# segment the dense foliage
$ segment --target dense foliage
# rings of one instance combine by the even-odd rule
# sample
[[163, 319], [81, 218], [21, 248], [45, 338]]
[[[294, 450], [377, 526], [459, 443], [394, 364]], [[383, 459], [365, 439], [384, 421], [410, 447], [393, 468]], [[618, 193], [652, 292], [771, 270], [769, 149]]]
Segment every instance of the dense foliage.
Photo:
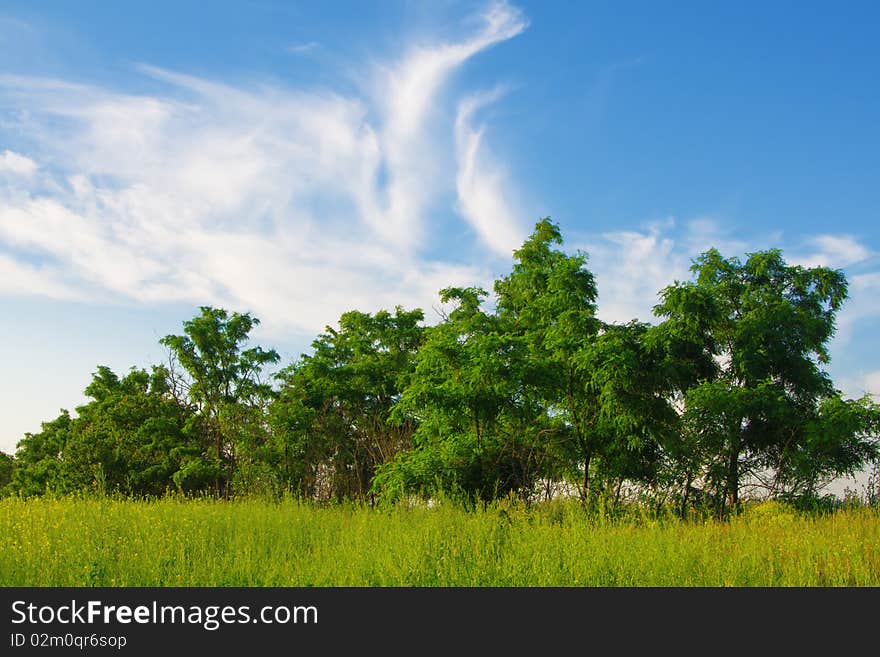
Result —
[[694, 259], [692, 281], [678, 281], [660, 291], [656, 323], [605, 324], [596, 316], [598, 291], [584, 253], [565, 254], [559, 227], [545, 218], [515, 254], [512, 271], [494, 283], [494, 298], [478, 287], [442, 289], [446, 312], [438, 325], [425, 325], [421, 309], [346, 313], [313, 341], [311, 350], [267, 381], [264, 369], [279, 362], [277, 351], [246, 346], [258, 318], [209, 307], [184, 325], [183, 334], [163, 337], [170, 363], [120, 376], [100, 365], [85, 392], [93, 401], [43, 424], [40, 433], [24, 435], [14, 457], [0, 454], [0, 491], [27, 496], [88, 490], [154, 497], [170, 491], [228, 497], [242, 494], [291, 492], [307, 499], [395, 499], [451, 497], [478, 503], [514, 495], [527, 501], [566, 493], [587, 502], [637, 496], [687, 509], [700, 504], [723, 515], [753, 493], [789, 498], [816, 497], [831, 478], [854, 474], [880, 457], [880, 410], [870, 397], [844, 400], [824, 369], [837, 313], [847, 297], [847, 281], [839, 270], [787, 265], [778, 249], [749, 254], [744, 262], [711, 250]]

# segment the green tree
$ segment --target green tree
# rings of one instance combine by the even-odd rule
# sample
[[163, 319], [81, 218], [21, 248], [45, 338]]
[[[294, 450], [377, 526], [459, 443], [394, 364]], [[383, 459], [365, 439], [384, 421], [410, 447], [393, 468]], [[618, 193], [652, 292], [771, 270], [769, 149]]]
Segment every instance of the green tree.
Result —
[[[700, 455], [699, 476], [705, 488], [712, 492], [721, 510], [738, 505], [742, 483], [772, 479], [775, 492], [791, 491], [793, 484], [811, 490], [822, 477], [852, 472], [875, 454], [878, 446], [872, 436], [876, 410], [864, 402], [843, 401], [822, 366], [830, 360], [827, 345], [834, 332], [836, 315], [848, 294], [843, 272], [823, 267], [808, 268], [787, 265], [778, 249], [752, 253], [744, 263], [736, 258], [725, 259], [713, 248], [697, 258], [692, 267], [696, 280], [676, 283], [661, 291], [661, 302], [654, 311], [665, 320], [658, 329], [658, 340], [676, 344], [671, 353], [690, 363], [679, 366], [684, 408], [685, 449], [680, 452]], [[688, 374], [698, 377], [687, 385]]]
[[281, 388], [270, 412], [281, 467], [288, 485], [303, 494], [316, 495], [321, 490], [338, 498], [362, 498], [369, 492], [376, 469], [402, 451], [411, 448], [414, 427], [408, 420], [391, 421], [390, 414], [415, 366], [415, 358], [423, 337], [423, 312], [418, 309], [407, 311], [398, 306], [393, 314], [383, 310], [374, 315], [357, 311], [346, 312], [340, 317], [338, 328], [329, 327], [312, 342], [313, 354], [306, 355], [280, 373]]
[[0, 497], [7, 493], [12, 492], [12, 482], [14, 469], [16, 464], [13, 456], [0, 451]]
[[382, 468], [376, 478], [376, 490], [391, 498], [413, 493], [428, 496], [444, 493], [461, 494], [473, 500], [489, 500], [512, 492], [528, 497], [547, 465], [547, 454], [541, 449], [537, 438], [548, 431], [542, 408], [527, 386], [530, 377], [528, 351], [525, 341], [505, 331], [502, 319], [481, 309], [481, 303], [487, 292], [478, 288], [448, 288], [441, 291], [441, 301], [457, 304], [442, 323], [428, 330], [425, 342], [418, 353], [415, 371], [394, 412], [398, 419], [415, 423], [414, 449], [402, 453], [392, 462]]
[[[192, 462], [179, 477], [195, 480], [213, 479], [215, 493], [229, 495], [239, 460], [248, 472], [254, 460], [254, 451], [268, 439], [264, 410], [273, 395], [272, 387], [260, 378], [264, 367], [278, 362], [279, 356], [275, 349], [265, 350], [258, 346], [245, 349], [251, 331], [260, 321], [248, 313], [241, 314], [203, 305], [199, 315], [184, 323], [184, 335], [167, 335], [159, 341], [169, 349], [172, 361], [169, 373], [172, 385], [181, 387], [198, 412], [198, 420], [191, 425], [202, 434], [205, 444], [202, 458]], [[185, 370], [188, 380], [182, 380], [175, 369], [177, 363]]]
[[672, 401], [674, 386], [662, 347], [656, 343], [650, 325], [633, 320], [627, 324], [603, 324], [600, 333], [584, 345], [575, 357], [579, 373], [585, 379], [584, 414], [589, 419], [595, 482], [618, 495], [623, 484], [629, 482], [656, 487], [660, 482], [663, 448], [674, 441], [680, 430], [680, 420]]
[[107, 366], [99, 366], [85, 392], [93, 401], [77, 408], [77, 418], [72, 421], [70, 435], [63, 451], [64, 472], [68, 487], [75, 490], [91, 488], [104, 492], [119, 492], [130, 495], [160, 495], [174, 486], [173, 476], [191, 459], [198, 457], [200, 449], [197, 437], [190, 436], [186, 430], [187, 422], [192, 415], [192, 409], [181, 405], [169, 394], [167, 369], [154, 366], [152, 373], [134, 367], [122, 380]]
[[69, 487], [64, 476], [62, 454], [70, 436], [72, 420], [67, 410], [62, 409], [60, 415], [54, 420], [42, 423], [40, 433], [27, 433], [17, 445], [15, 457], [17, 467], [13, 472], [12, 489], [23, 496], [40, 495], [49, 492], [67, 493]]
[[160, 495], [173, 485], [173, 476], [188, 460], [198, 456], [200, 445], [186, 434], [185, 427], [193, 410], [181, 407], [168, 393], [165, 368], [157, 367], [151, 373], [134, 368], [122, 380], [108, 367], [100, 366], [85, 391], [92, 401], [77, 408], [77, 416], [73, 419], [66, 410], [55, 420], [43, 424], [41, 433], [25, 435], [18, 445], [11, 489], [24, 495], [36, 495], [48, 492], [66, 493], [84, 490], [121, 493], [129, 495]]
[[514, 254], [514, 265], [511, 274], [495, 282], [495, 291], [498, 297], [498, 315], [513, 335], [523, 338], [528, 346], [535, 383], [542, 391], [543, 401], [551, 416], [563, 422], [568, 436], [573, 471], [580, 471], [580, 492], [585, 500], [589, 493], [589, 480], [594, 458], [603, 448], [603, 435], [594, 427], [599, 411], [597, 397], [590, 383], [591, 371], [583, 366], [582, 353], [598, 336], [602, 324], [596, 317], [597, 290], [593, 274], [586, 267], [587, 255], [580, 252], [570, 255], [552, 246], [563, 242], [559, 227], [546, 218], [536, 224], [534, 232]]

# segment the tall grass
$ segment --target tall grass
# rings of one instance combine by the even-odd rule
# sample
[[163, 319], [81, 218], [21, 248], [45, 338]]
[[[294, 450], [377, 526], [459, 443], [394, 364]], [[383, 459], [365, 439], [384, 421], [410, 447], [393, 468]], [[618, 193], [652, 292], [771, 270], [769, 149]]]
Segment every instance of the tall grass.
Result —
[[587, 514], [575, 503], [554, 503], [531, 509], [504, 503], [469, 512], [445, 504], [435, 508], [398, 506], [380, 510], [348, 505], [324, 507], [298, 502], [163, 500], [152, 502], [115, 501], [110, 499], [0, 499], [0, 586], [880, 586], [880, 516], [876, 508], [851, 509], [825, 515], [802, 515], [778, 504], [762, 504], [729, 521], [687, 521], [639, 516], [615, 520]]

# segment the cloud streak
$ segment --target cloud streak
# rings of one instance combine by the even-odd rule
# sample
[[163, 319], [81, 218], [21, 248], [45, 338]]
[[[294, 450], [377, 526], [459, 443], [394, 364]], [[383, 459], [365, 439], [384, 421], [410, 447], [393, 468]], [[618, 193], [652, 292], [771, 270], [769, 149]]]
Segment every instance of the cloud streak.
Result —
[[291, 54], [300, 55], [307, 54], [318, 48], [319, 44], [313, 40], [309, 42], [289, 45], [286, 49], [287, 52]]
[[38, 167], [34, 161], [27, 157], [9, 150], [5, 150], [0, 155], [0, 175], [8, 175], [29, 178], [35, 173]]
[[486, 147], [484, 138], [485, 126], [473, 127], [473, 116], [482, 108], [496, 101], [503, 93], [503, 88], [499, 87], [493, 90], [469, 96], [459, 104], [455, 126], [455, 135], [457, 166], [456, 186], [459, 212], [470, 224], [483, 243], [500, 255], [509, 256], [519, 245], [525, 232], [519, 224], [512, 201], [513, 193], [508, 183], [509, 175]]
[[684, 280], [688, 278], [689, 255], [668, 231], [675, 225], [673, 221], [649, 224], [644, 230], [619, 231], [609, 232], [589, 238], [579, 247], [589, 255], [588, 267], [594, 272], [599, 293], [598, 306], [598, 316], [604, 321], [622, 323], [638, 318], [643, 321], [650, 321], [653, 317], [652, 308], [658, 301], [657, 294], [661, 288], [677, 279]]
[[[326, 89], [294, 89], [277, 86], [235, 86], [145, 65], [137, 70], [166, 86], [162, 94], [142, 95], [63, 80], [0, 75], [0, 101], [16, 109], [14, 129], [23, 146], [0, 154], [0, 193], [0, 275], [6, 274], [0, 292], [108, 302], [122, 299], [153, 303], [183, 301], [249, 309], [277, 330], [316, 331], [351, 307], [368, 310], [400, 304], [427, 307], [444, 285], [484, 283], [491, 278], [487, 265], [464, 265], [433, 256], [430, 217], [439, 211], [452, 215], [457, 208], [443, 199], [456, 185], [456, 171], [443, 170], [437, 163], [455, 161], [454, 126], [444, 122], [437, 108], [458, 103], [445, 88], [452, 77], [472, 57], [523, 32], [527, 24], [519, 10], [500, 2], [485, 9], [475, 30], [454, 41], [414, 46], [397, 59], [366, 70], [367, 90], [359, 96]], [[477, 226], [484, 237], [496, 220], [502, 233], [509, 232], [507, 215], [494, 219], [469, 206], [460, 218]]]
[[792, 259], [793, 264], [799, 264], [810, 267], [829, 267], [840, 268], [861, 262], [872, 256], [872, 252], [859, 242], [854, 236], [825, 234], [816, 236], [808, 239], [805, 245], [808, 252], [796, 256]]
[[425, 157], [425, 153], [436, 152], [437, 136], [424, 129], [438, 120], [435, 100], [453, 71], [480, 52], [516, 36], [526, 29], [527, 23], [520, 11], [503, 2], [491, 6], [482, 16], [482, 28], [466, 40], [435, 46], [413, 48], [402, 61], [378, 71], [374, 87], [378, 93], [375, 100], [383, 118], [379, 134], [388, 180], [384, 203], [371, 216], [373, 227], [386, 238], [403, 245], [422, 236], [422, 226], [408, 226], [413, 216], [420, 216], [442, 176], [442, 159]]

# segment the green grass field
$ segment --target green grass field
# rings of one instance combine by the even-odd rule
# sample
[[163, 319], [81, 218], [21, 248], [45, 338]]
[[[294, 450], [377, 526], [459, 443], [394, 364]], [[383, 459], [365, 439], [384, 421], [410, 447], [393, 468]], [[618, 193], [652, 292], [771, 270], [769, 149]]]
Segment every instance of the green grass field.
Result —
[[760, 505], [729, 522], [634, 519], [601, 522], [595, 515], [588, 518], [576, 504], [554, 503], [532, 510], [501, 504], [487, 510], [468, 512], [453, 507], [372, 509], [349, 506], [320, 507], [292, 501], [276, 503], [257, 501], [226, 502], [171, 500], [138, 502], [91, 499], [39, 499], [27, 501], [9, 498], [0, 500], [0, 586], [676, 586], [880, 586], [880, 514], [877, 509], [853, 509], [822, 516], [798, 515], [775, 503]]

